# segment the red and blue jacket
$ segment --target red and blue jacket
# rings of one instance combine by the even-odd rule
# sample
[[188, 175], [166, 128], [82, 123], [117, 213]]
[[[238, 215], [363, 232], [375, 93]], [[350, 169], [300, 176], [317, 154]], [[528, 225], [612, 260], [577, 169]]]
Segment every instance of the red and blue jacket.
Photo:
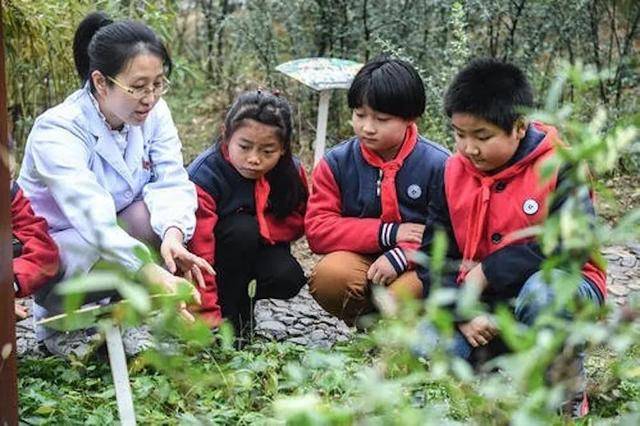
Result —
[[[467, 271], [465, 265], [480, 263], [489, 284], [483, 296], [484, 300], [490, 302], [503, 301], [516, 296], [528, 278], [540, 269], [545, 258], [535, 237], [524, 237], [519, 231], [543, 223], [549, 215], [559, 210], [568, 198], [569, 190], [557, 194], [549, 206], [549, 198], [554, 191], [564, 187], [566, 169], [556, 170], [548, 180], [543, 181], [540, 176], [540, 168], [554, 153], [556, 144], [560, 143], [556, 129], [538, 122], [532, 122], [512, 159], [501, 169], [490, 174], [484, 173], [475, 168], [469, 160], [460, 154], [453, 155], [447, 163], [444, 174], [444, 186], [438, 197], [434, 197], [434, 208], [427, 222], [421, 250], [428, 253], [436, 228], [443, 228], [449, 236], [449, 242], [447, 256], [452, 263], [462, 261], [459, 269], [450, 268], [443, 278], [443, 286], [455, 287], [463, 282]], [[606, 295], [606, 272], [589, 258], [585, 263], [582, 272], [584, 277], [600, 295], [603, 300]], [[428, 267], [420, 267], [417, 272], [422, 281], [425, 297], [429, 294], [432, 278]], [[580, 201], [583, 210], [590, 216], [596, 216], [591, 197], [587, 194]]]
[[[267, 244], [272, 244], [295, 241], [304, 234], [304, 218], [306, 203], [303, 203], [287, 217], [280, 219], [274, 216], [269, 210], [269, 185], [266, 177], [256, 180], [244, 178], [230, 163], [225, 148], [220, 144], [216, 144], [199, 155], [188, 167], [190, 179], [195, 183], [198, 199], [198, 207], [196, 213], [196, 227], [193, 236], [188, 245], [189, 251], [207, 260], [215, 269], [215, 237], [214, 230], [219, 218], [223, 218], [229, 215], [240, 213], [255, 215], [263, 241]], [[221, 309], [218, 302], [218, 295], [215, 276], [205, 273], [205, 289], [199, 288], [202, 297], [201, 314], [204, 320], [211, 325], [217, 325], [221, 319]], [[294, 160], [299, 171], [300, 178], [305, 188], [308, 186], [304, 169], [298, 160]]]
[[398, 274], [413, 266], [407, 259], [408, 251], [418, 248], [419, 244], [395, 243], [396, 235], [400, 224], [410, 222], [423, 224], [426, 220], [429, 201], [433, 193], [442, 186], [442, 174], [445, 162], [449, 154], [444, 148], [419, 136], [415, 124], [408, 128], [402, 147], [394, 159], [386, 162], [362, 144], [357, 137], [345, 141], [328, 151], [313, 172], [312, 189], [305, 218], [306, 236], [312, 251], [321, 254], [343, 250], [363, 254], [385, 254]]
[[13, 183], [11, 190], [11, 215], [13, 259], [12, 263], [17, 297], [23, 297], [31, 295], [58, 275], [59, 269], [59, 256], [58, 247], [48, 233], [48, 225], [45, 219], [35, 215], [28, 200], [24, 195], [17, 183]]

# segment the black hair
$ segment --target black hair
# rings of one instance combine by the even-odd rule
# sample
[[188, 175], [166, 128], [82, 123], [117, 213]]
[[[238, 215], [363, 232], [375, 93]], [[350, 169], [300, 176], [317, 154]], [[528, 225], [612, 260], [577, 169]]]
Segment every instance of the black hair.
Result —
[[224, 123], [224, 133], [222, 137], [222, 144], [227, 144], [236, 130], [244, 125], [246, 120], [250, 119], [275, 128], [284, 152], [275, 167], [265, 175], [270, 185], [270, 210], [276, 217], [281, 219], [289, 215], [307, 199], [308, 191], [301, 181], [299, 172], [291, 152], [292, 131], [291, 107], [285, 98], [276, 94], [261, 89], [240, 94], [235, 100], [227, 113]]
[[[140, 22], [126, 20], [122, 21], [113, 21], [104, 12], [93, 12], [86, 16], [79, 25], [74, 36], [73, 50], [76, 69], [83, 83], [89, 79], [92, 91], [94, 88], [89, 75], [95, 70], [99, 71], [105, 76], [115, 77], [127, 64], [132, 58], [141, 53], [150, 53], [159, 57], [162, 61], [166, 77], [170, 75], [172, 68], [172, 63], [167, 49], [152, 29]], [[113, 84], [108, 80], [109, 85]]]
[[355, 77], [348, 92], [348, 104], [351, 109], [359, 108], [366, 105], [377, 111], [408, 119], [414, 119], [419, 117], [424, 113], [426, 100], [424, 84], [419, 74], [408, 62], [385, 55], [379, 55], [364, 65], [359, 71]]
[[467, 113], [481, 118], [499, 127], [508, 133], [512, 131], [517, 120], [523, 116], [523, 110], [534, 107], [533, 91], [523, 71], [513, 64], [507, 63], [494, 58], [480, 58], [472, 61], [457, 73], [445, 94], [444, 101], [444, 107], [446, 115], [451, 118], [454, 113]]

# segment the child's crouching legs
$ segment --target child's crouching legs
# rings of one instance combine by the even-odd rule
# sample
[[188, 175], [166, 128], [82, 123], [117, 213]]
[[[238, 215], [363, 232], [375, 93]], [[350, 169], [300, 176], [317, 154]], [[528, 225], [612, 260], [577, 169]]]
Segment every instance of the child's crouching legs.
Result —
[[373, 311], [374, 307], [371, 302], [367, 279], [367, 272], [374, 258], [347, 251], [337, 251], [324, 256], [313, 270], [309, 282], [310, 292], [321, 307], [331, 314], [341, 319], [349, 326], [353, 326], [356, 318], [360, 315]]
[[[563, 404], [562, 411], [573, 417], [580, 417], [588, 412], [588, 402], [585, 391], [586, 385], [586, 375], [584, 367], [584, 346], [580, 345], [576, 347], [565, 347], [562, 352], [547, 372], [547, 378], [551, 383], [564, 382], [567, 386], [567, 401]], [[545, 282], [542, 271], [538, 271], [526, 281], [516, 299], [515, 314], [517, 320], [528, 325], [532, 325], [540, 314], [551, 306], [554, 301], [555, 295], [552, 287]], [[578, 287], [576, 295], [579, 299], [599, 305], [603, 303], [602, 297], [592, 284], [583, 278]], [[567, 273], [559, 270], [553, 270], [552, 274], [553, 280]], [[571, 318], [570, 313], [565, 310], [559, 314], [566, 318]]]
[[[517, 320], [527, 325], [533, 325], [540, 313], [552, 305], [555, 297], [553, 287], [546, 283], [543, 276], [543, 271], [538, 271], [529, 277], [518, 294], [515, 305], [515, 316]], [[587, 280], [582, 279], [577, 290], [577, 297], [583, 300], [599, 305], [603, 303], [602, 297]], [[559, 278], [568, 273], [558, 270], [553, 270], [551, 274], [554, 280]], [[571, 315], [565, 311], [560, 314], [567, 318]]]
[[417, 271], [409, 271], [402, 274], [392, 282], [389, 284], [388, 289], [392, 295], [396, 300], [411, 299], [418, 299], [422, 298], [423, 292], [423, 285], [416, 272]]
[[257, 255], [256, 268], [257, 290], [256, 299], [265, 299], [269, 298], [280, 299], [290, 299], [297, 295], [307, 280], [301, 266], [291, 253], [289, 244], [282, 243], [272, 246], [263, 246]]
[[[349, 326], [353, 326], [358, 316], [377, 311], [372, 301], [370, 284], [367, 279], [367, 271], [375, 259], [375, 256], [368, 256], [346, 251], [337, 251], [327, 255], [316, 265], [309, 281], [310, 292], [319, 304], [329, 313], [341, 319]], [[395, 300], [417, 299], [422, 296], [422, 284], [415, 271], [410, 271], [402, 274], [387, 286], [387, 288]]]

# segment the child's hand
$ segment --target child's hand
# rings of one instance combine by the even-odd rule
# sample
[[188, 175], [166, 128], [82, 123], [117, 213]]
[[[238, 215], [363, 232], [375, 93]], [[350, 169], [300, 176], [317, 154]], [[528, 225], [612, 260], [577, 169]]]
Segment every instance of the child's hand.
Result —
[[367, 274], [367, 279], [373, 282], [371, 283], [385, 286], [389, 284], [397, 278], [397, 274], [394, 268], [385, 255], [381, 255], [369, 268]]
[[488, 285], [487, 279], [482, 269], [482, 263], [475, 263], [474, 265], [465, 276], [465, 283], [473, 283], [478, 286], [481, 292], [485, 290]]
[[399, 225], [398, 230], [396, 237], [396, 242], [405, 242], [422, 243], [423, 234], [425, 229], [425, 224], [411, 223], [403, 223]]
[[16, 321], [22, 320], [28, 317], [28, 312], [26, 308], [17, 302], [15, 302], [14, 307], [16, 319]]
[[[145, 265], [140, 269], [139, 273], [144, 283], [160, 286], [165, 293], [172, 294], [177, 293], [179, 285], [184, 284], [191, 286], [193, 298], [199, 306], [201, 303], [201, 296], [197, 289], [188, 281], [183, 278], [175, 276], [156, 264], [151, 263]], [[179, 314], [186, 320], [191, 322], [195, 321], [194, 316], [188, 310], [185, 302], [180, 302], [179, 309]]]
[[458, 325], [458, 328], [465, 338], [473, 347], [484, 346], [498, 334], [497, 326], [493, 320], [489, 315], [484, 314], [474, 318], [470, 322], [463, 323]]
[[171, 227], [165, 233], [160, 249], [160, 253], [169, 271], [174, 275], [177, 271], [193, 280], [203, 289], [205, 286], [205, 281], [202, 272], [203, 270], [211, 274], [215, 274], [211, 265], [205, 260], [188, 251], [186, 247], [182, 244], [183, 238], [182, 232], [177, 227]]

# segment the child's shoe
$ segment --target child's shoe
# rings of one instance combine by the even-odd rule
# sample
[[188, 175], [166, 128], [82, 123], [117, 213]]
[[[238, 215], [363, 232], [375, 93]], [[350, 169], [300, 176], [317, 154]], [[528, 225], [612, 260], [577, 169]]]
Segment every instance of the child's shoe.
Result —
[[589, 412], [589, 403], [587, 394], [586, 390], [575, 394], [573, 398], [568, 401], [564, 402], [561, 409], [563, 414], [575, 419], [580, 418], [586, 416]]

